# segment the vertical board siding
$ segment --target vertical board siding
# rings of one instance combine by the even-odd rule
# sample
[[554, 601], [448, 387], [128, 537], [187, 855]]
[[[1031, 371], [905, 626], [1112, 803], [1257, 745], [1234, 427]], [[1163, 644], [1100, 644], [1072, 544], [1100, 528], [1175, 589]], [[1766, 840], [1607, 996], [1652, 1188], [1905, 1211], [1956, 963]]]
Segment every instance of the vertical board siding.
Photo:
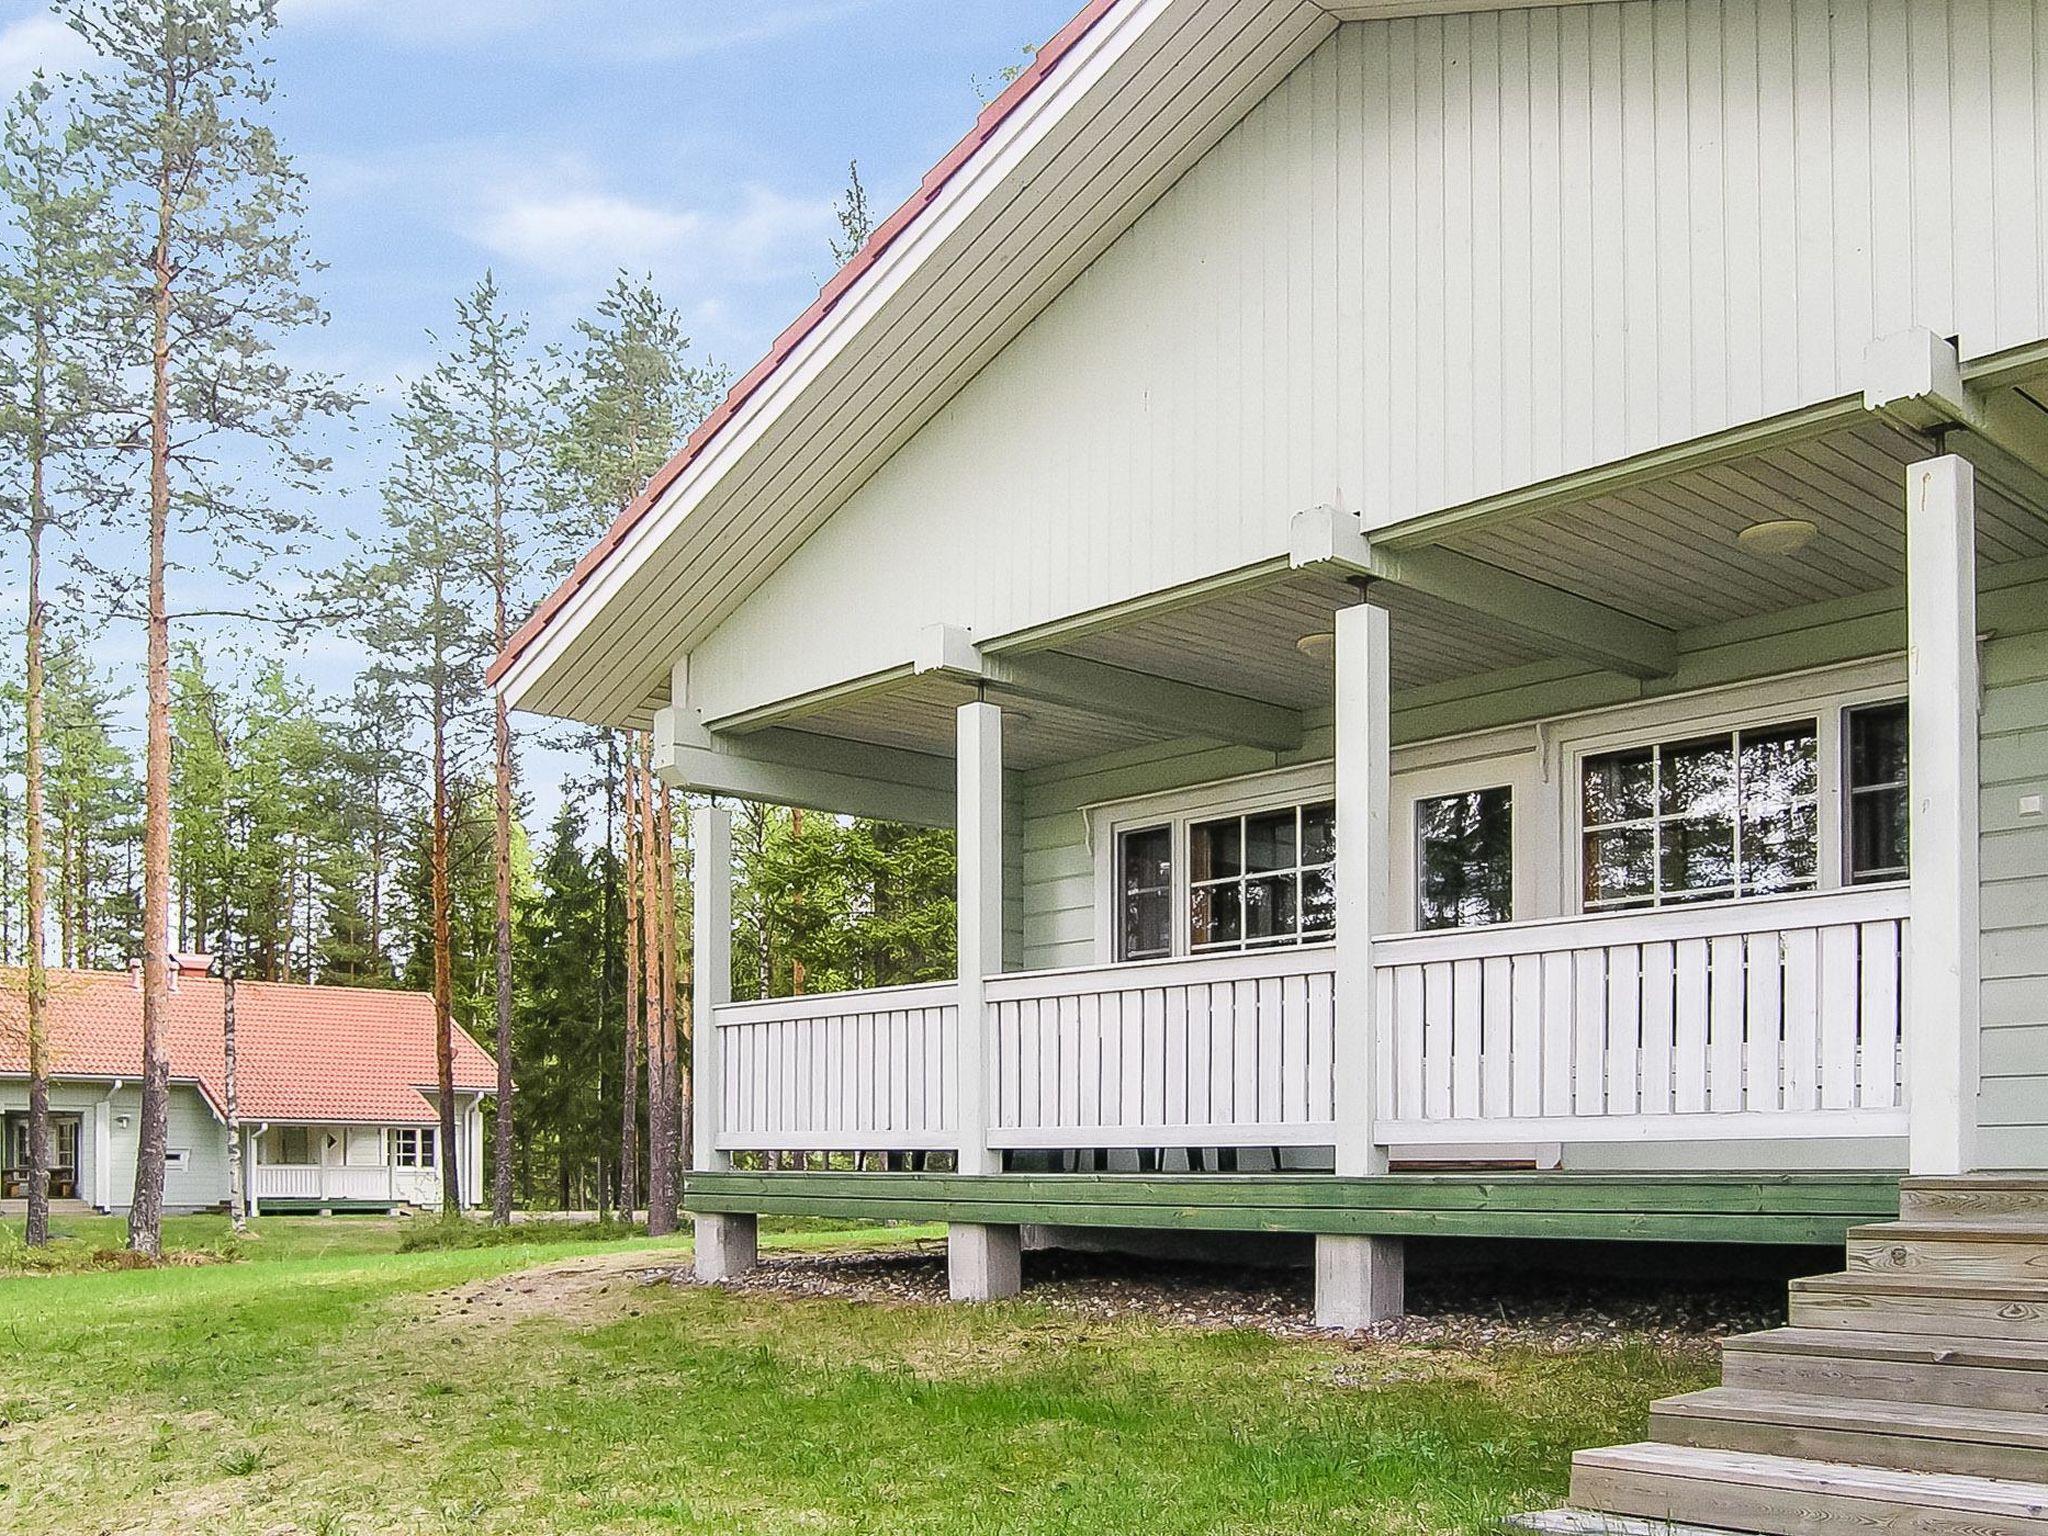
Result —
[[1917, 324], [1980, 356], [2048, 333], [2048, 26], [2025, 0], [1634, 0], [1346, 24], [1287, 78], [868, 481], [692, 656], [693, 701], [714, 717], [903, 664], [921, 627], [938, 621], [997, 636], [1284, 553], [1290, 515], [1327, 501], [1387, 523], [1859, 390], [1869, 340]]

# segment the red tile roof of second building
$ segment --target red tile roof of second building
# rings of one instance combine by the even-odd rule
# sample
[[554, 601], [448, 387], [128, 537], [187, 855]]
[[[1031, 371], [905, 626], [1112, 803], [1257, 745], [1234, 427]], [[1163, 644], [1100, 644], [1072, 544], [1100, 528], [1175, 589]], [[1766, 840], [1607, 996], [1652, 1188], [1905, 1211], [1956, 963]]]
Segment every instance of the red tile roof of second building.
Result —
[[[238, 1113], [245, 1120], [432, 1123], [435, 1106], [420, 1090], [436, 1083], [434, 1010], [429, 996], [414, 992], [242, 981], [236, 988]], [[140, 1077], [142, 993], [129, 974], [55, 970], [49, 972], [52, 1072], [55, 1077]], [[171, 1078], [195, 1083], [218, 1110], [224, 1103], [222, 983], [213, 977], [178, 975], [169, 1003], [167, 1028]], [[0, 969], [0, 1075], [22, 1075], [27, 1068], [25, 971]], [[455, 1083], [461, 1092], [492, 1091], [497, 1083], [495, 1063], [469, 1035], [458, 1028], [455, 1035]]]

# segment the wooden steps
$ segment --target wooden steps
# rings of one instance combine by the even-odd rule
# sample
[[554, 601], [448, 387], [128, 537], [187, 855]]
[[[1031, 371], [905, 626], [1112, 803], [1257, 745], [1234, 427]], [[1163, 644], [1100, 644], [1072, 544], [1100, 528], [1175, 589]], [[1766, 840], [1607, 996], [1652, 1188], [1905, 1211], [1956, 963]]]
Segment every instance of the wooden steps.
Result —
[[1881, 1531], [1893, 1536], [1984, 1536], [1993, 1531], [2019, 1536], [2048, 1536], [2048, 1489], [2040, 1485], [1943, 1474], [1870, 1468], [1785, 1456], [1702, 1449], [1647, 1443], [1579, 1453], [1574, 1459], [1572, 1497], [1576, 1504], [1637, 1518], [1704, 1523], [1740, 1531], [1776, 1533], [1780, 1536], [1815, 1536], [1847, 1530]]
[[1651, 1406], [1651, 1438], [1665, 1444], [1789, 1456], [1899, 1470], [1920, 1470], [1970, 1476], [2048, 1482], [2048, 1416], [2018, 1411], [1760, 1391], [1724, 1386], [1661, 1401]]
[[1572, 1508], [1514, 1521], [1520, 1529], [1566, 1535], [1737, 1532], [1776, 1536], [1829, 1536], [1852, 1529], [1894, 1536], [2048, 1536], [2048, 1178], [1982, 1177], [1904, 1181], [1900, 1219], [1850, 1229], [1843, 1273], [1793, 1282], [1788, 1326], [1729, 1340], [1723, 1346], [1723, 1385], [1653, 1404], [1648, 1442], [1580, 1453], [1573, 1459]]

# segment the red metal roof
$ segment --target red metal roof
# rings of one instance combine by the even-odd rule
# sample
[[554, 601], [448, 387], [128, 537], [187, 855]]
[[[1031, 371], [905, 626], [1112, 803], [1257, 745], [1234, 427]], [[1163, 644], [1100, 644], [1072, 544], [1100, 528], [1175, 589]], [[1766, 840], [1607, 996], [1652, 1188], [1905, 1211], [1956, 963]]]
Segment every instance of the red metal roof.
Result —
[[1120, 0], [1089, 0], [1082, 10], [1034, 55], [1033, 60], [995, 101], [985, 108], [968, 134], [924, 177], [917, 191], [870, 235], [859, 251], [824, 285], [815, 301], [776, 339], [768, 354], [734, 385], [721, 403], [612, 523], [569, 575], [517, 630], [487, 671], [487, 683], [494, 686], [684, 471], [747, 402], [916, 220], [1005, 120], [1032, 95], [1065, 56]]
[[[243, 1120], [433, 1123], [438, 1113], [420, 1089], [436, 1083], [434, 1010], [429, 995], [414, 992], [242, 981], [237, 988], [237, 1109]], [[132, 974], [55, 970], [48, 973], [53, 1076], [138, 1078], [141, 1072], [141, 992]], [[195, 1082], [218, 1111], [225, 1101], [222, 1041], [222, 984], [217, 978], [180, 974], [169, 1000], [168, 1045], [173, 1080]], [[23, 1075], [27, 1070], [25, 972], [0, 970], [0, 1075]], [[462, 1093], [495, 1089], [496, 1065], [476, 1042], [458, 1027], [455, 1037], [455, 1082]]]

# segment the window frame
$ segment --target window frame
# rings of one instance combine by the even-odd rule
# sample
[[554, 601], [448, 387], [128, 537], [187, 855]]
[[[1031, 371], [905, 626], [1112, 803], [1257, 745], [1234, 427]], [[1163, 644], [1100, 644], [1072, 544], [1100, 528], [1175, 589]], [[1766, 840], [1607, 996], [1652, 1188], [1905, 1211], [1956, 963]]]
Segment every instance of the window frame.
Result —
[[[1450, 933], [1504, 925], [1517, 920], [1523, 907], [1521, 892], [1523, 877], [1521, 850], [1523, 835], [1520, 824], [1524, 797], [1514, 779], [1505, 777], [1499, 782], [1476, 782], [1462, 788], [1450, 788], [1406, 795], [1409, 854], [1412, 873], [1406, 884], [1409, 898], [1408, 922], [1416, 933]], [[1508, 832], [1508, 916], [1482, 924], [1428, 924], [1423, 910], [1426, 866], [1423, 854], [1424, 825], [1420, 811], [1427, 804], [1501, 792], [1507, 796]]]
[[[1172, 879], [1176, 889], [1185, 893], [1187, 909], [1184, 941], [1187, 958], [1305, 947], [1335, 942], [1333, 909], [1331, 932], [1311, 935], [1302, 928], [1308, 875], [1328, 870], [1333, 891], [1335, 878], [1335, 793], [1254, 809], [1231, 810], [1191, 817], [1183, 829], [1189, 854], [1188, 867]], [[1254, 882], [1291, 877], [1295, 884], [1295, 919], [1293, 935], [1254, 939], [1246, 932], [1250, 887]], [[1248, 866], [1249, 822], [1289, 810], [1294, 820], [1294, 858], [1291, 864], [1255, 871]], [[1195, 891], [1233, 889], [1237, 890], [1239, 938], [1196, 946], [1193, 937]], [[1196, 828], [1235, 822], [1238, 854], [1236, 874], [1195, 879], [1192, 871], [1192, 838]], [[1312, 807], [1328, 805], [1331, 812], [1331, 859], [1304, 863], [1306, 812]]]
[[389, 1166], [408, 1172], [424, 1172], [438, 1169], [438, 1127], [424, 1126], [400, 1126], [391, 1128], [389, 1134]]
[[[1676, 745], [1698, 738], [1813, 720], [1817, 747], [1815, 794], [1817, 858], [1812, 896], [1848, 888], [1848, 801], [1847, 720], [1856, 708], [1899, 702], [1906, 697], [1903, 657], [1729, 685], [1707, 694], [1679, 695], [1650, 704], [1558, 723], [1554, 785], [1559, 806], [1557, 854], [1559, 914], [1593, 916], [1666, 910], [1658, 905], [1587, 910], [1584, 898], [1586, 869], [1583, 773], [1586, 760], [1615, 752]], [[1708, 905], [1773, 899], [1761, 892], [1667, 905]]]
[[1907, 716], [1906, 778], [1862, 787], [1853, 784], [1850, 719], [1860, 712], [1910, 704], [1906, 693], [1901, 689], [1896, 695], [1845, 704], [1838, 710], [1842, 759], [1840, 781], [1840, 838], [1835, 863], [1841, 886], [1855, 889], [1903, 885], [1910, 880], [1911, 849], [1909, 840], [1906, 852], [1907, 864], [1898, 873], [1859, 880], [1854, 869], [1854, 807], [1857, 794], [1873, 795], [1904, 792], [1910, 817], [1910, 712]]

